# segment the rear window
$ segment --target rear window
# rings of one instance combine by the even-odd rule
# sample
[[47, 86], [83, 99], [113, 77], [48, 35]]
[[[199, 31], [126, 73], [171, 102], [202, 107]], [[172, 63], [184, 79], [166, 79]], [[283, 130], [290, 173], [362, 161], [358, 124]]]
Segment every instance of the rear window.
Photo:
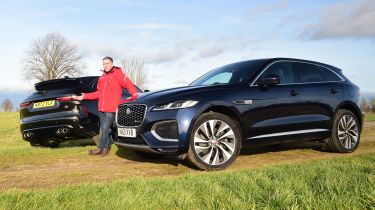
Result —
[[330, 70], [326, 68], [317, 66], [318, 65], [303, 63], [299, 63], [296, 65], [299, 74], [300, 82], [304, 83], [317, 82], [339, 81], [342, 79]]
[[324, 67], [318, 66], [319, 69], [324, 73], [325, 77], [326, 80], [329, 81], [341, 81], [342, 79], [336, 74], [330, 70]]

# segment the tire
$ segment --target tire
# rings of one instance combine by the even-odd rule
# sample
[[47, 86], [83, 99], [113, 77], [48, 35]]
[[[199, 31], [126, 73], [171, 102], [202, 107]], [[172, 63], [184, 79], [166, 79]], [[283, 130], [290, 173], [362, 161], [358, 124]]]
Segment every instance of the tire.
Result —
[[58, 148], [60, 144], [60, 142], [56, 141], [43, 140], [43, 141], [38, 143], [32, 142], [30, 142], [30, 145], [34, 147], [43, 147]]
[[227, 116], [216, 112], [209, 112], [201, 115], [196, 121], [192, 130], [189, 141], [189, 147], [186, 159], [195, 167], [201, 170], [211, 171], [214, 170], [220, 170], [227, 167], [238, 157], [241, 146], [241, 133], [239, 124], [234, 120]]
[[43, 142], [43, 146], [53, 148], [58, 148], [60, 144], [60, 142], [56, 141], [50, 141], [46, 140], [48, 141]]
[[134, 151], [135, 155], [136, 153], [137, 155], [138, 156], [145, 159], [160, 159], [165, 157], [165, 155], [164, 154], [160, 154], [150, 153], [139, 151]]
[[30, 145], [33, 147], [39, 147], [44, 146], [40, 143], [30, 142]]
[[327, 141], [327, 146], [329, 150], [333, 152], [344, 153], [349, 153], [355, 151], [359, 144], [360, 140], [360, 125], [358, 120], [356, 116], [350, 111], [345, 109], [341, 109], [336, 112], [331, 132], [331, 136]]

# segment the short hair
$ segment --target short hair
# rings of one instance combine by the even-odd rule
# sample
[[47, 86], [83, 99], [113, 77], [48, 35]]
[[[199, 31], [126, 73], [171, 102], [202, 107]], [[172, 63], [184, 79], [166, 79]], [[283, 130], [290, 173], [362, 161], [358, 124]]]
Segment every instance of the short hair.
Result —
[[110, 60], [113, 64], [113, 59], [111, 57], [107, 56], [102, 59], [103, 61], [106, 60]]

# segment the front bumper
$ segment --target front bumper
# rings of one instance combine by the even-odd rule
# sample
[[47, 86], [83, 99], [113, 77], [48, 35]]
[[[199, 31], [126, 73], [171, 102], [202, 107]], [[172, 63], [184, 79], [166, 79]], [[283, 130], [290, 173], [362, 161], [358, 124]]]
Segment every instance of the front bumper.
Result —
[[[154, 153], [175, 154], [185, 153], [187, 150], [189, 139], [189, 131], [197, 111], [195, 107], [190, 108], [160, 111], [150, 111], [150, 108], [147, 108], [143, 123], [139, 126], [128, 127], [119, 125], [116, 121], [116, 131], [119, 128], [134, 128], [137, 134], [137, 138], [130, 138], [118, 136], [118, 133], [115, 134], [114, 142], [117, 146], [130, 149]], [[163, 123], [167, 123], [170, 122], [176, 122], [176, 135], [173, 137], [164, 138], [157, 134], [156, 127]]]

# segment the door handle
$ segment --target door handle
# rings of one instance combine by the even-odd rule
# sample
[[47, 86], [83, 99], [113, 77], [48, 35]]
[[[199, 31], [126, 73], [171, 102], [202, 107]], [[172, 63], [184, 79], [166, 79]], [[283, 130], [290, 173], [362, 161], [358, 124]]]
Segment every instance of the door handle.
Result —
[[301, 93], [295, 90], [291, 90], [289, 93], [289, 95], [294, 96], [298, 95], [299, 94]]
[[333, 94], [337, 94], [335, 93], [340, 92], [340, 90], [332, 88], [331, 87], [330, 92]]

